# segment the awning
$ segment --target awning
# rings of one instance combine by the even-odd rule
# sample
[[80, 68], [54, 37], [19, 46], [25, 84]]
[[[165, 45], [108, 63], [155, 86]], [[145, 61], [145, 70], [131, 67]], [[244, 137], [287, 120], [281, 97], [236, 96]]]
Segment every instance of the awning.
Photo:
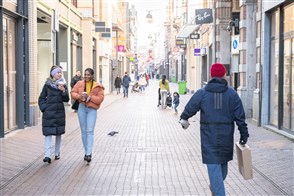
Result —
[[191, 33], [192, 33], [196, 30], [199, 30], [200, 26], [201, 25], [191, 24], [187, 24], [189, 25], [184, 25], [180, 31], [177, 35], [176, 37], [179, 38], [185, 38], [189, 37]]

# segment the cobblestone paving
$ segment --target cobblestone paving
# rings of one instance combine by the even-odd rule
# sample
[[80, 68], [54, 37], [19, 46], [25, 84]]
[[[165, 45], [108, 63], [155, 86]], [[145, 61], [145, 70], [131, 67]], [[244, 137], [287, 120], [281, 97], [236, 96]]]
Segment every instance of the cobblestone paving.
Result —
[[[10, 134], [6, 138], [1, 140], [1, 195], [211, 195], [208, 185], [209, 185], [206, 166], [202, 164], [200, 146], [199, 119], [198, 115], [190, 119], [192, 125], [186, 130], [182, 130], [178, 122], [180, 113], [191, 95], [181, 95], [181, 102], [178, 115], [174, 114], [170, 108], [164, 110], [157, 108], [157, 84], [154, 80], [144, 93], [131, 93], [128, 99], [124, 99], [121, 95], [108, 95], [98, 113], [95, 134], [95, 141], [92, 162], [88, 165], [84, 162], [81, 138], [77, 115], [68, 109], [67, 118], [67, 133], [62, 137], [61, 152], [61, 159], [48, 164], [42, 163], [44, 138], [41, 134], [40, 126], [32, 127]], [[282, 136], [249, 123], [250, 137], [248, 143], [252, 149], [254, 179], [245, 181], [238, 171], [236, 158], [229, 163], [229, 172], [225, 184], [227, 195], [293, 195], [293, 142]], [[107, 135], [111, 131], [120, 132], [112, 137]], [[236, 129], [235, 140], [240, 138]], [[177, 85], [172, 85], [172, 90], [177, 90]]]

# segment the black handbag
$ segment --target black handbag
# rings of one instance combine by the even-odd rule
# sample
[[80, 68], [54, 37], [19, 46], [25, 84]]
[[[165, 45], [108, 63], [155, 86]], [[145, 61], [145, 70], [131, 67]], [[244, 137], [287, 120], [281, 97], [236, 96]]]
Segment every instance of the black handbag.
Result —
[[74, 110], [78, 110], [79, 105], [79, 101], [77, 100], [76, 99], [71, 108]]

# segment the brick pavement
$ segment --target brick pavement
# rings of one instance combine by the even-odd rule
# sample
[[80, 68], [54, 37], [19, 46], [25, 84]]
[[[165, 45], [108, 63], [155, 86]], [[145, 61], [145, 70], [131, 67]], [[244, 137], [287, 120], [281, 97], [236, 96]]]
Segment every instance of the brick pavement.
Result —
[[[210, 195], [206, 166], [202, 164], [201, 157], [199, 131], [199, 115], [191, 119], [191, 126], [186, 130], [182, 130], [178, 123], [179, 115], [175, 115], [170, 109], [162, 110], [157, 108], [157, 81], [152, 81], [146, 92], [141, 94], [137, 93], [131, 94], [128, 99], [124, 99], [120, 96], [114, 95], [107, 95], [101, 109], [99, 111], [96, 125], [95, 140], [92, 162], [88, 165], [83, 161], [83, 151], [77, 115], [68, 108], [67, 117], [67, 133], [62, 137], [61, 152], [61, 159], [57, 161], [53, 160], [50, 165], [42, 163], [44, 138], [41, 134], [41, 126], [31, 127], [8, 134], [5, 139], [1, 139], [1, 195]], [[236, 158], [229, 163], [229, 172], [225, 183], [227, 195], [293, 195], [293, 142], [282, 136], [249, 123], [250, 137], [248, 143], [252, 149], [254, 179], [245, 181], [238, 172]], [[180, 113], [191, 95], [181, 95]], [[112, 137], [106, 134], [111, 131], [117, 131], [120, 133]], [[240, 138], [237, 130], [235, 136], [236, 141]], [[177, 89], [177, 85], [171, 85], [173, 90]]]

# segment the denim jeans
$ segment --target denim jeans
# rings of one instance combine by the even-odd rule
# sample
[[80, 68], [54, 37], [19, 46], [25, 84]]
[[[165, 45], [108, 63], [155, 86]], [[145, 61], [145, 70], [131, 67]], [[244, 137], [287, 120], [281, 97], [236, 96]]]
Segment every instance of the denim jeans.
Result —
[[228, 169], [228, 162], [221, 164], [207, 164], [209, 178], [210, 180], [211, 191], [215, 194], [213, 195], [221, 196], [225, 196], [226, 194], [225, 195], [224, 181], [227, 175]]
[[162, 108], [165, 108], [166, 106], [167, 91], [168, 90], [162, 90], [160, 91], [161, 95], [161, 100]]
[[117, 94], [120, 94], [120, 88], [116, 88]]
[[[51, 155], [51, 145], [52, 137], [51, 135], [49, 136], [45, 136], [45, 157], [49, 157], [50, 159]], [[57, 135], [56, 137], [55, 146], [55, 156], [58, 156], [60, 153], [61, 137], [61, 135]]]
[[92, 153], [93, 144], [94, 140], [94, 130], [96, 122], [97, 112], [97, 110], [95, 109], [86, 107], [85, 104], [81, 103], [80, 103], [78, 111], [78, 115], [81, 131], [82, 139], [85, 155], [91, 155]]
[[124, 97], [128, 97], [128, 87], [123, 86], [123, 89]]
[[177, 110], [177, 108], [179, 104], [173, 104], [173, 108], [175, 112], [179, 112]]

